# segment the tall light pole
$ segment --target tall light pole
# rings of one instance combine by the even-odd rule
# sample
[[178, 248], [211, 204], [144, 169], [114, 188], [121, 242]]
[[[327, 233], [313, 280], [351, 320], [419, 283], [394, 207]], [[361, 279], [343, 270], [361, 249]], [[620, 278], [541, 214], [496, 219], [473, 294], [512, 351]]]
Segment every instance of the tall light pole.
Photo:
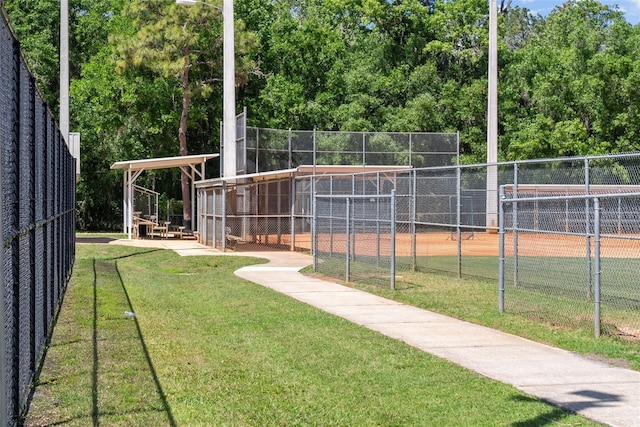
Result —
[[237, 169], [236, 164], [236, 135], [235, 90], [235, 52], [234, 29], [234, 11], [233, 0], [223, 0], [223, 8], [218, 6], [198, 0], [176, 0], [176, 4], [191, 6], [200, 4], [214, 8], [222, 11], [223, 21], [223, 154], [223, 166], [222, 177], [231, 177], [236, 176]]
[[69, 50], [68, 37], [69, 33], [68, 4], [68, 0], [61, 0], [60, 5], [60, 65], [60, 101], [59, 121], [60, 131], [66, 144], [69, 145]]
[[497, 39], [498, 35], [497, 10], [497, 4], [496, 0], [490, 0], [489, 23], [489, 54], [488, 77], [488, 99], [487, 122], [487, 182], [486, 187], [487, 195], [486, 218], [486, 225], [487, 231], [496, 231], [498, 223], [498, 187], [497, 162], [498, 146], [497, 142], [498, 136], [498, 86], [497, 82], [498, 66], [498, 58]]

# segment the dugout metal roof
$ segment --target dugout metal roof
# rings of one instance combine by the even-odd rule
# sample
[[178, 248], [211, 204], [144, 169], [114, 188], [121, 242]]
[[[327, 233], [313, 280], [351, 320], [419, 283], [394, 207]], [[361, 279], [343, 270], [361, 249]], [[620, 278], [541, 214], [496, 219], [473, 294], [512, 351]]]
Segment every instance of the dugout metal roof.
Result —
[[[114, 170], [119, 169], [123, 169], [123, 224], [124, 232], [128, 234], [129, 239], [132, 239], [133, 213], [134, 209], [133, 204], [133, 188], [135, 181], [143, 171], [171, 168], [177, 167], [184, 173], [189, 176], [191, 183], [191, 200], [193, 201], [195, 197], [195, 182], [197, 177], [204, 180], [205, 174], [205, 167], [206, 161], [220, 156], [217, 154], [199, 154], [193, 155], [134, 160], [116, 162], [111, 165], [110, 169]], [[192, 221], [195, 216], [195, 203], [192, 203]]]
[[180, 168], [188, 166], [192, 167], [203, 164], [208, 160], [219, 157], [219, 154], [201, 154], [197, 155], [179, 156], [172, 157], [156, 158], [136, 160], [132, 160], [116, 162], [111, 165], [110, 169], [122, 169], [136, 171], [152, 170], [178, 167]]
[[309, 175], [333, 175], [362, 173], [383, 172], [406, 171], [413, 168], [409, 166], [361, 165], [302, 165], [296, 168], [279, 170], [227, 177], [223, 177], [200, 181], [195, 184], [197, 188], [230, 182], [235, 183], [239, 181], [246, 183], [247, 181], [256, 182], [266, 181]]

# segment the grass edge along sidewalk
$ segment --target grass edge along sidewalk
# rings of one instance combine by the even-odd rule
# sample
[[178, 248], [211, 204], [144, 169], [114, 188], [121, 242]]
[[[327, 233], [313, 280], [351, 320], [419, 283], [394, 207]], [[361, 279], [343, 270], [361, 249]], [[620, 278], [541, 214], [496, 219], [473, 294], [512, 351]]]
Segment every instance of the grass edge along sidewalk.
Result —
[[66, 425], [272, 426], [291, 425], [430, 425], [539, 426], [551, 424], [562, 426], [596, 425], [583, 418], [548, 405], [513, 388], [485, 378], [450, 363], [234, 276], [232, 272], [245, 265], [254, 264], [259, 260], [237, 257], [178, 257], [173, 251], [105, 245], [78, 245], [75, 268], [25, 425], [29, 426]]

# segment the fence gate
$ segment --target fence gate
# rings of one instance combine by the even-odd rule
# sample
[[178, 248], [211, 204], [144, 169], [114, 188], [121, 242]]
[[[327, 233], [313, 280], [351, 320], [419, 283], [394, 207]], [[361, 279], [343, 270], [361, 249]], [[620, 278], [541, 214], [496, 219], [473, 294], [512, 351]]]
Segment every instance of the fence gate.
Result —
[[312, 230], [312, 239], [314, 270], [318, 272], [340, 278], [342, 270], [346, 282], [361, 280], [388, 283], [391, 289], [395, 290], [396, 268], [396, 195], [394, 190], [392, 194], [364, 195], [314, 195], [314, 211]]

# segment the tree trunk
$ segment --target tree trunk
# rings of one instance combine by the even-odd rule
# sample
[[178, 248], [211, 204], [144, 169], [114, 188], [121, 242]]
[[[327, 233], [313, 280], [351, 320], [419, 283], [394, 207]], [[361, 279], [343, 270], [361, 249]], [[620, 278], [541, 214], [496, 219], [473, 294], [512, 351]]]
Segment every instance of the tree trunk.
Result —
[[[187, 125], [188, 111], [190, 103], [190, 95], [188, 87], [189, 68], [187, 64], [184, 69], [182, 75], [182, 83], [183, 99], [182, 112], [180, 122], [179, 133], [180, 155], [185, 157], [188, 153], [187, 148], [187, 136], [186, 138]], [[181, 185], [183, 205], [183, 225], [188, 229], [192, 229], [191, 206], [191, 195], [189, 177], [183, 170], [181, 173]]]

